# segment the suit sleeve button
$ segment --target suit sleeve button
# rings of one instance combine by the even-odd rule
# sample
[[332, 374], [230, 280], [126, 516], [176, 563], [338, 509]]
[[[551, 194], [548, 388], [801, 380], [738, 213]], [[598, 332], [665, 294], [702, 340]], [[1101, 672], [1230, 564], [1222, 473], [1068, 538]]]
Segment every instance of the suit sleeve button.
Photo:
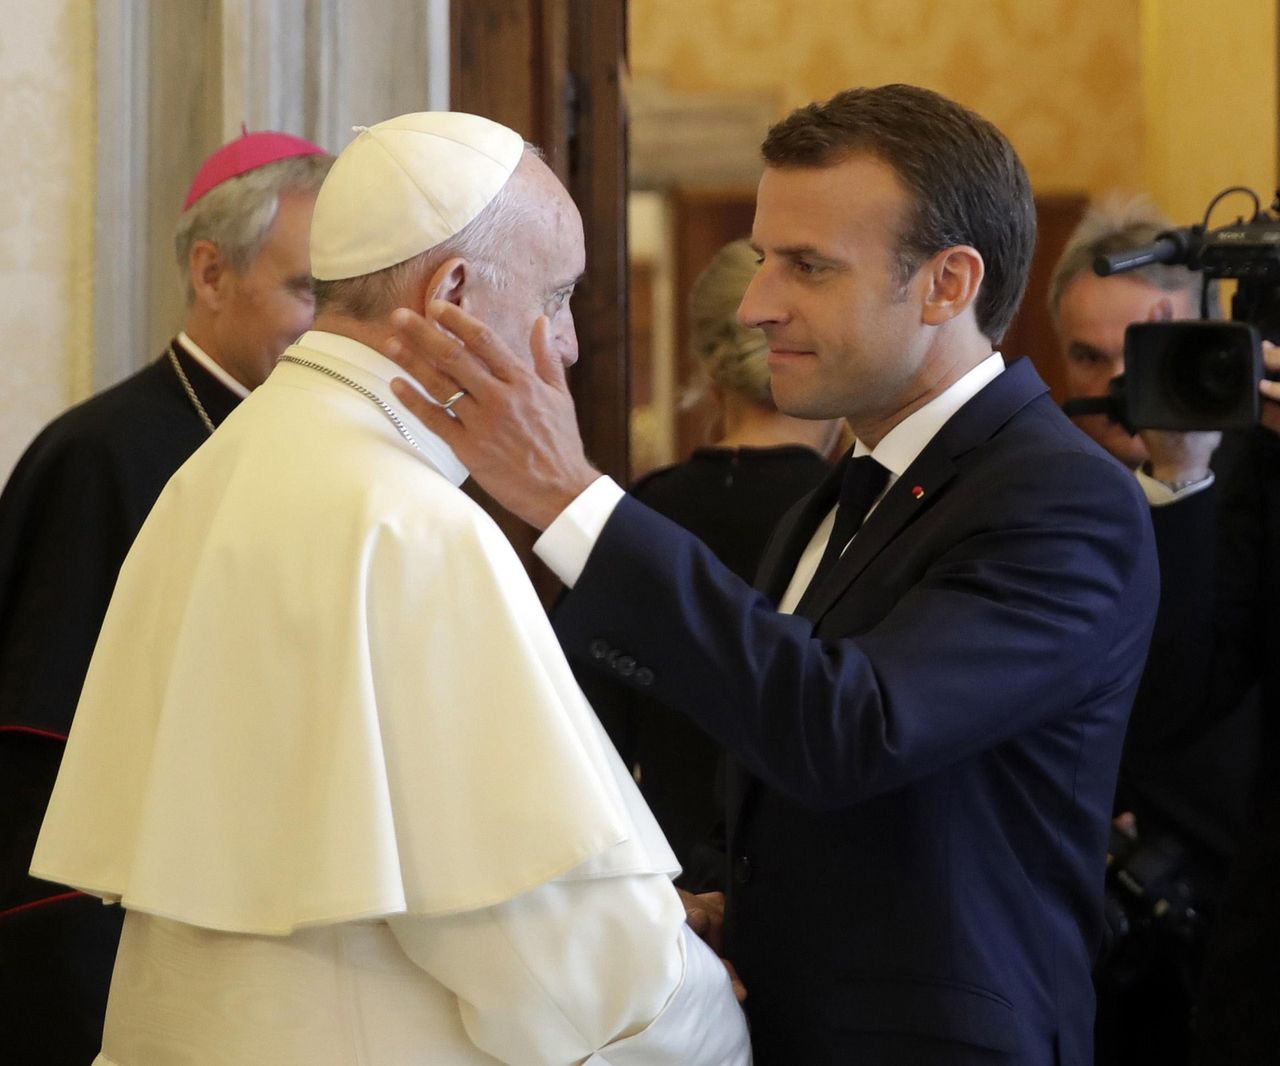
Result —
[[636, 660], [630, 656], [622, 656], [614, 662], [614, 668], [622, 677], [631, 677], [636, 671]]
[[594, 639], [589, 646], [589, 653], [593, 659], [600, 660], [605, 659], [610, 650], [608, 643], [602, 639]]
[[636, 669], [634, 676], [634, 680], [637, 685], [644, 687], [649, 687], [654, 683], [655, 677], [653, 672], [650, 668], [642, 666]]

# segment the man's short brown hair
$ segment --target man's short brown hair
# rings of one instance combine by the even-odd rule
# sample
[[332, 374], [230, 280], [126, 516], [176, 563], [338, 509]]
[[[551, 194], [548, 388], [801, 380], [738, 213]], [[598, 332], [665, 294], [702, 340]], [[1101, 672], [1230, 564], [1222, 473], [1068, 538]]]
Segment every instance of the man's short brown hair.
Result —
[[1029, 180], [1015, 151], [999, 129], [976, 113], [932, 91], [904, 84], [846, 90], [824, 102], [801, 107], [771, 128], [761, 148], [766, 164], [775, 167], [823, 167], [835, 165], [856, 154], [866, 153], [891, 166], [911, 197], [911, 214], [899, 239], [898, 265], [903, 283], [932, 255], [947, 248], [965, 244], [976, 248], [985, 263], [985, 276], [974, 306], [978, 328], [997, 345], [1014, 317], [1024, 291], [1036, 239], [1036, 213]]

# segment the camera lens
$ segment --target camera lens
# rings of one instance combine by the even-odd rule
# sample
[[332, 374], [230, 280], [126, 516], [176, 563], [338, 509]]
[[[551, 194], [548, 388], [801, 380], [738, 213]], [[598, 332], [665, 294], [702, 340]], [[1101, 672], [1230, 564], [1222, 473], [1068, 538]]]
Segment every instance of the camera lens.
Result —
[[1227, 347], [1211, 346], [1207, 348], [1188, 343], [1180, 346], [1170, 354], [1166, 383], [1168, 400], [1172, 408], [1186, 415], [1212, 418], [1233, 412], [1240, 395], [1251, 387], [1250, 369], [1240, 352]]

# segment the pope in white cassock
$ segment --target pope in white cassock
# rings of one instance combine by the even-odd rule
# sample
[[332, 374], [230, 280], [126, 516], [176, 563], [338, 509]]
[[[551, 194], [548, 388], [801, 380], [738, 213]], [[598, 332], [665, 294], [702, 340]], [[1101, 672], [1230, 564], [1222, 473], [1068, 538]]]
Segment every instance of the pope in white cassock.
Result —
[[[401, 371], [372, 349], [390, 335], [390, 311], [440, 298], [461, 304], [522, 350], [535, 327], [569, 365], [578, 353], [568, 298], [584, 267], [581, 219], [563, 187], [515, 132], [473, 115], [409, 114], [362, 131], [337, 160], [318, 197], [311, 235], [318, 317], [273, 373], [170, 480], [128, 556], [103, 627], [31, 870], [127, 908], [98, 1065], [379, 1066], [490, 1064], [748, 1064], [746, 1028], [722, 964], [688, 929], [673, 885], [674, 857], [574, 681], [524, 570], [496, 526], [458, 487], [467, 474], [449, 450], [398, 403], [388, 384]], [[464, 420], [469, 397], [441, 398]]]

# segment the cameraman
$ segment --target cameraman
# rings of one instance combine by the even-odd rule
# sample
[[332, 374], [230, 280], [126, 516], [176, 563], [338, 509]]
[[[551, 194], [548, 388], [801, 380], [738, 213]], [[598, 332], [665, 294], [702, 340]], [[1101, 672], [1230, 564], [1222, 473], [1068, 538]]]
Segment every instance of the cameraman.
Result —
[[[1194, 500], [1169, 506], [1154, 516], [1164, 589], [1148, 665], [1133, 713], [1135, 722], [1152, 723], [1162, 707], [1178, 710], [1160, 730], [1150, 729], [1142, 744], [1152, 759], [1229, 718], [1244, 693], [1256, 684], [1259, 710], [1256, 762], [1246, 821], [1207, 950], [1194, 1025], [1196, 1066], [1224, 1066], [1276, 1062], [1280, 1052], [1280, 789], [1280, 571], [1280, 394], [1275, 382], [1263, 381], [1261, 424], [1248, 432], [1227, 435], [1223, 450], [1235, 449], [1217, 484]], [[1263, 344], [1269, 373], [1280, 370], [1276, 348]], [[1158, 442], [1149, 441], [1154, 464]], [[1175, 470], [1174, 478], [1194, 474]]]
[[[1199, 979], [1205, 920], [1220, 896], [1244, 817], [1256, 727], [1253, 700], [1240, 704], [1258, 670], [1244, 661], [1221, 662], [1222, 677], [1213, 696], [1186, 696], [1206, 691], [1219, 669], [1203, 652], [1212, 645], [1205, 623], [1212, 614], [1216, 577], [1212, 551], [1219, 493], [1212, 465], [1232, 484], [1229, 456], [1245, 450], [1244, 439], [1231, 439], [1219, 450], [1221, 434], [1147, 431], [1135, 436], [1103, 414], [1078, 417], [1080, 427], [1136, 474], [1153, 509], [1164, 591], [1148, 670], [1131, 719], [1117, 795], [1118, 825], [1137, 837], [1124, 848], [1126, 859], [1145, 871], [1143, 892], [1125, 895], [1129, 930], [1099, 964], [1098, 1060], [1101, 1065], [1121, 1061], [1188, 1062], [1192, 997]], [[1105, 396], [1111, 379], [1124, 371], [1124, 334], [1131, 322], [1197, 318], [1204, 277], [1183, 267], [1157, 264], [1117, 276], [1099, 278], [1091, 268], [1096, 256], [1146, 246], [1172, 225], [1144, 201], [1110, 202], [1090, 211], [1069, 239], [1050, 281], [1050, 304], [1065, 359], [1068, 399]], [[1169, 888], [1184, 905], [1159, 920], [1150, 913]], [[1216, 311], [1217, 292], [1210, 281], [1209, 304]]]

